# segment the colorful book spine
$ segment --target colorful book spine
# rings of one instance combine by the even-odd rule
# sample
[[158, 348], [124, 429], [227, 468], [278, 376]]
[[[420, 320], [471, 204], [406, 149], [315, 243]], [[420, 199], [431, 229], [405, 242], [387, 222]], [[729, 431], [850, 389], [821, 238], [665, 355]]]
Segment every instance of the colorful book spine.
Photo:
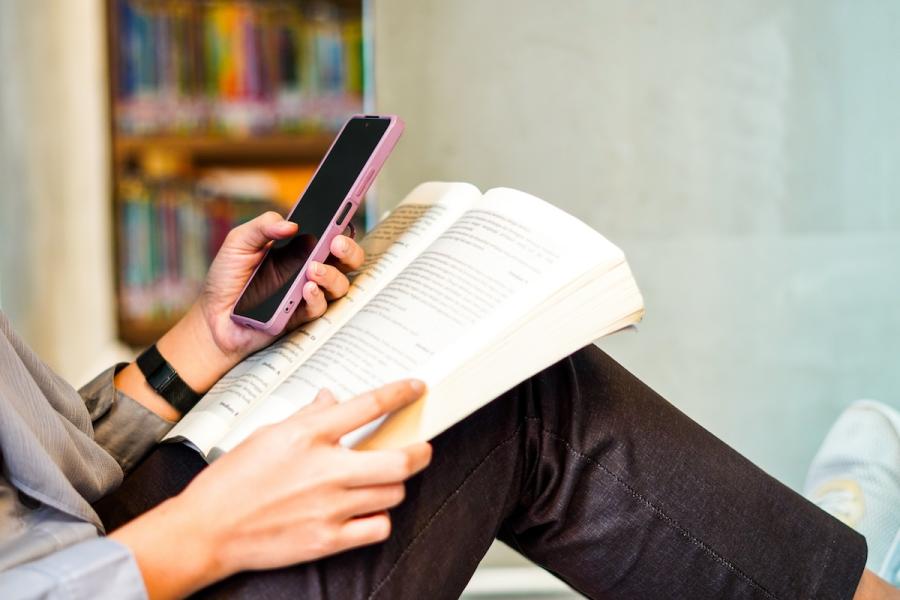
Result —
[[121, 316], [132, 321], [156, 322], [180, 316], [197, 298], [210, 263], [230, 230], [267, 210], [278, 209], [272, 199], [228, 195], [203, 189], [201, 184], [179, 179], [150, 180], [137, 175], [128, 175], [120, 182], [119, 239], [119, 307]]
[[341, 6], [324, 2], [298, 3], [281, 0], [185, 2], [181, 0], [116, 0], [118, 81], [116, 109], [117, 128], [123, 134], [215, 132], [229, 134], [248, 134], [337, 128], [347, 115], [361, 111], [363, 83], [361, 25], [359, 13], [350, 14]]

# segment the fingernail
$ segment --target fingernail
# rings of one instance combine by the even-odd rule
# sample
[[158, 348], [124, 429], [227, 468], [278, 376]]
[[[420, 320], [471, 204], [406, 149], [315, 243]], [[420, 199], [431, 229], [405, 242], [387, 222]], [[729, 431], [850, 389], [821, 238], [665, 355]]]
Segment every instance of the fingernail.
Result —
[[408, 382], [412, 390], [417, 393], [422, 393], [425, 389], [425, 384], [421, 380], [413, 379]]
[[313, 282], [308, 282], [306, 285], [306, 291], [308, 295], [315, 296], [319, 294], [319, 290], [318, 285]]
[[321, 276], [325, 274], [325, 266], [321, 263], [313, 261], [311, 264], [313, 271], [315, 275]]
[[346, 253], [349, 249], [349, 241], [346, 237], [340, 236], [342, 237], [337, 238], [337, 249], [342, 253]]
[[326, 388], [322, 388], [316, 396], [315, 401], [318, 402], [330, 402], [335, 399], [330, 390]]

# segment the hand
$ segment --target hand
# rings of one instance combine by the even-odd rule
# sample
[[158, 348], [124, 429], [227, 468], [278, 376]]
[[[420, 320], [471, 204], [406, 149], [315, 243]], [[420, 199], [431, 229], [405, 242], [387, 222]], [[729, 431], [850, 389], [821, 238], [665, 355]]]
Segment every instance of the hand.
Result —
[[[274, 212], [268, 212], [232, 230], [228, 235], [210, 267], [199, 303], [200, 310], [217, 346], [224, 354], [234, 356], [239, 360], [271, 342], [273, 338], [266, 333], [236, 325], [230, 318], [230, 313], [244, 286], [259, 263], [271, 241], [289, 238], [297, 233], [297, 225]], [[327, 301], [339, 298], [346, 294], [349, 284], [345, 273], [358, 269], [364, 261], [364, 252], [354, 240], [343, 235], [334, 237], [330, 249], [333, 258], [325, 264], [313, 262], [306, 273], [309, 280], [302, 290], [303, 301], [295, 311], [287, 326], [288, 331], [323, 314], [327, 307]]]
[[404, 481], [426, 467], [431, 457], [431, 445], [422, 442], [399, 450], [357, 451], [342, 447], [338, 441], [345, 434], [420, 397], [425, 385], [417, 381], [404, 381], [388, 385], [340, 404], [324, 389], [314, 403], [280, 423], [262, 428], [198, 475], [182, 493], [109, 535], [133, 550], [151, 598], [173, 597], [191, 592], [241, 570], [274, 568], [317, 559], [349, 549], [386, 540], [392, 527], [387, 511], [404, 500]]
[[[204, 393], [228, 370], [249, 354], [271, 343], [274, 338], [266, 333], [237, 325], [230, 318], [231, 310], [246, 283], [271, 241], [291, 237], [297, 233], [297, 225], [272, 212], [268, 212], [232, 230], [228, 235], [210, 267], [200, 298], [182, 319], [157, 342], [158, 350], [195, 392]], [[313, 262], [307, 271], [309, 280], [303, 288], [303, 301], [295, 311], [285, 330], [289, 330], [324, 313], [328, 302], [346, 294], [350, 284], [345, 273], [358, 269], [364, 261], [364, 253], [361, 247], [349, 237], [339, 235], [331, 242], [331, 256], [325, 264]], [[150, 389], [137, 367], [133, 364], [116, 375], [116, 386], [164, 418], [177, 421], [179, 414]]]

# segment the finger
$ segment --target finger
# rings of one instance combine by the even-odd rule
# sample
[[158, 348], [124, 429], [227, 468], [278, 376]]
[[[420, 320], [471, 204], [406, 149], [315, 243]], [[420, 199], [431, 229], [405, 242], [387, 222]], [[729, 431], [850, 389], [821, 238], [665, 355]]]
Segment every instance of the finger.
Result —
[[292, 221], [283, 218], [279, 221], [263, 224], [262, 233], [271, 240], [276, 240], [289, 238], [295, 235], [299, 228], [298, 224]]
[[222, 244], [239, 250], [254, 251], [262, 249], [273, 239], [282, 239], [295, 234], [297, 230], [297, 224], [286, 220], [279, 214], [273, 211], [267, 211], [261, 215], [233, 229]]
[[337, 404], [338, 402], [332, 392], [326, 388], [321, 388], [312, 403], [300, 409], [307, 416], [315, 412], [326, 409]]
[[346, 518], [374, 514], [392, 508], [400, 504], [405, 497], [405, 487], [403, 483], [391, 484], [350, 489], [344, 492], [342, 502], [343, 506], [342, 513]]
[[342, 525], [338, 535], [338, 544], [343, 550], [376, 543], [383, 541], [389, 537], [391, 530], [391, 522], [389, 516], [385, 511], [377, 514], [351, 519]]
[[323, 314], [327, 308], [327, 301], [324, 294], [315, 282], [307, 281], [304, 285], [302, 292], [302, 296], [304, 300], [291, 316], [282, 334], [290, 332], [294, 330], [301, 325], [317, 318]]
[[305, 301], [305, 305], [300, 309], [304, 311], [305, 320], [310, 320], [321, 316], [325, 311], [327, 307], [327, 302], [323, 293], [315, 282], [308, 281], [303, 285], [302, 296]]
[[308, 278], [318, 284], [325, 294], [326, 300], [330, 301], [342, 297], [347, 293], [349, 286], [349, 282], [346, 276], [336, 267], [313, 261], [309, 265], [307, 272]]
[[379, 417], [411, 403], [420, 397], [425, 389], [424, 383], [418, 380], [410, 379], [391, 383], [337, 405], [319, 415], [317, 424], [320, 432], [325, 435], [336, 439]]
[[405, 481], [428, 466], [432, 457], [432, 448], [430, 444], [424, 442], [411, 445], [400, 449], [369, 451], [352, 451], [356, 456], [356, 460], [350, 461], [343, 484], [354, 488], [376, 485], [383, 485]]
[[329, 258], [330, 262], [343, 272], [350, 272], [359, 269], [362, 265], [365, 258], [365, 254], [363, 250], [355, 240], [343, 235], [338, 235], [332, 240], [330, 248], [333, 259]]

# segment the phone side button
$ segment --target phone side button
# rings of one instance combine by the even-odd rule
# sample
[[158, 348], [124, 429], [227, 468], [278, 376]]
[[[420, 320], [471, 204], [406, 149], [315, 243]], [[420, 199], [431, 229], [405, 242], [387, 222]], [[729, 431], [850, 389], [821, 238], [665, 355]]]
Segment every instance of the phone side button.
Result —
[[375, 168], [370, 168], [366, 173], [354, 191], [353, 196], [360, 197], [374, 177], [375, 173]]
[[352, 203], [348, 201], [345, 204], [338, 217], [336, 221], [336, 226], [342, 226], [352, 206]]

